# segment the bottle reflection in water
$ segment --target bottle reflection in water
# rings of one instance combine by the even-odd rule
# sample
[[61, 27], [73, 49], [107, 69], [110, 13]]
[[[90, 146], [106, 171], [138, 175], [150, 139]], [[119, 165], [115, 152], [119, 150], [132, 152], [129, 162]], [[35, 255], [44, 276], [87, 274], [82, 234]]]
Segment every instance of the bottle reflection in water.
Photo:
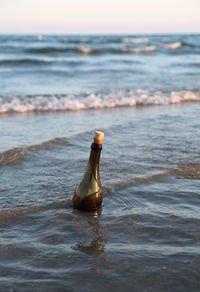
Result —
[[73, 204], [74, 208], [77, 208], [81, 210], [89, 211], [98, 209], [101, 206], [102, 202], [102, 190], [100, 181], [99, 170], [99, 166], [100, 156], [102, 148], [102, 142], [105, 134], [99, 131], [96, 131], [94, 138], [94, 141], [91, 146], [91, 150], [89, 159], [87, 167], [83, 177], [77, 186], [75, 190], [74, 196], [73, 199]]
[[[77, 250], [89, 255], [99, 255], [104, 253], [106, 241], [104, 238], [103, 233], [103, 227], [100, 225], [99, 218], [101, 215], [102, 210], [100, 207], [99, 209], [92, 212], [91, 210], [89, 217], [87, 213], [85, 218], [87, 219], [87, 223], [89, 224], [89, 227], [87, 226], [87, 231], [86, 236], [82, 241], [77, 243], [76, 245], [72, 247], [73, 250]], [[75, 214], [77, 215], [78, 210], [74, 210]], [[84, 222], [85, 225], [85, 220], [81, 221]], [[83, 213], [80, 215], [83, 216]], [[86, 230], [86, 229], [82, 228], [85, 230]]]

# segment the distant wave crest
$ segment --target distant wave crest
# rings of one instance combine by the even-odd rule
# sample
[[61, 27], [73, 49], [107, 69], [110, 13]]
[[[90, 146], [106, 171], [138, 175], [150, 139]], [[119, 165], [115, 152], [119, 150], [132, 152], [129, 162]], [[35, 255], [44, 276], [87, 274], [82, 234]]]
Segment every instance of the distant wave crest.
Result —
[[[94, 45], [90, 46], [86, 44], [70, 46], [56, 46], [34, 47], [25, 49], [25, 53], [38, 55], [59, 54], [69, 54], [88, 55], [92, 55], [115, 54], [142, 54], [164, 49], [173, 50], [178, 49], [184, 46], [188, 47], [188, 44], [179, 41], [172, 43], [149, 44], [149, 39], [145, 38], [124, 38], [122, 41], [122, 46], [116, 46], [116, 45], [112, 47], [99, 44]], [[143, 43], [148, 43], [147, 45]]]
[[93, 55], [114, 54], [142, 54], [146, 53], [153, 52], [161, 48], [169, 49], [169, 50], [173, 49], [177, 49], [182, 47], [182, 43], [180, 42], [175, 42], [177, 43], [167, 44], [154, 45], [135, 47], [124, 47], [120, 48], [98, 47], [76, 47], [72, 48], [68, 47], [53, 47], [35, 48], [31, 48], [26, 50], [26, 53], [43, 55], [44, 54], [53, 54], [64, 53], [84, 55]]
[[[30, 48], [26, 50], [26, 53], [35, 54], [47, 54], [62, 53], [66, 53], [83, 54], [91, 54], [89, 55], [101, 53], [102, 50], [103, 52], [103, 49], [99, 47], [94, 48], [88, 47], [55, 47], [51, 46], [53, 47], [44, 47], [34, 48]], [[104, 50], [105, 52], [105, 49]]]
[[149, 46], [146, 46], [138, 48], [129, 49], [130, 51], [137, 54], [146, 53], [152, 52], [156, 50], [157, 50], [157, 46], [153, 45]]
[[40, 55], [47, 54], [68, 53], [83, 55], [92, 55], [113, 54], [134, 54], [132, 53], [139, 54], [146, 53], [155, 51], [158, 47], [154, 45], [150, 45], [152, 46], [133, 47], [116, 48], [102, 47], [76, 47], [72, 48], [66, 47], [67, 48], [61, 47], [60, 48], [54, 47], [34, 48], [27, 49], [25, 53], [36, 54], [42, 54]]
[[169, 94], [165, 94], [162, 92], [156, 92], [152, 94], [141, 89], [135, 91], [111, 93], [106, 95], [100, 94], [90, 94], [86, 96], [76, 96], [72, 95], [62, 96], [38, 96], [30, 97], [26, 99], [21, 99], [17, 97], [10, 99], [0, 98], [0, 113], [17, 112], [46, 111], [72, 111], [92, 109], [112, 108], [119, 107], [131, 107], [153, 105], [165, 105], [182, 103], [187, 102], [200, 102], [200, 92], [186, 91], [180, 91], [172, 92]]
[[160, 45], [164, 48], [171, 49], [176, 49], [182, 47], [183, 43], [182, 45], [182, 42], [174, 42], [176, 43], [164, 44]]
[[122, 42], [127, 43], [134, 43], [138, 44], [141, 43], [145, 43], [149, 41], [149, 39], [147, 38], [124, 38], [123, 37]]

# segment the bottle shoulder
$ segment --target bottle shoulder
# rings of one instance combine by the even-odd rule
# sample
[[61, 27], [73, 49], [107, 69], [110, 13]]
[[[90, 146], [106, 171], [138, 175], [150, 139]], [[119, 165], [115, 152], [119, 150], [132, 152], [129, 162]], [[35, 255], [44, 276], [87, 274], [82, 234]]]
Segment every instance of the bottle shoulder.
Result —
[[84, 175], [81, 180], [77, 186], [75, 191], [77, 195], [81, 197], [85, 197], [98, 192], [101, 188], [99, 173], [93, 169], [92, 168], [90, 161], [89, 162], [85, 171]]

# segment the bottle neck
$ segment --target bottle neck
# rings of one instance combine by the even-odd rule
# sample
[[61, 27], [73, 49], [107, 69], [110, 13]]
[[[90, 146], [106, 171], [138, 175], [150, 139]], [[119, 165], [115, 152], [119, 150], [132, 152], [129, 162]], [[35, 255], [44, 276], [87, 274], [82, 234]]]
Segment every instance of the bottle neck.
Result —
[[102, 147], [102, 145], [100, 144], [92, 143], [91, 147], [90, 158], [89, 156], [89, 161], [93, 175], [94, 175], [95, 179], [98, 179], [99, 181], [99, 164], [100, 158]]

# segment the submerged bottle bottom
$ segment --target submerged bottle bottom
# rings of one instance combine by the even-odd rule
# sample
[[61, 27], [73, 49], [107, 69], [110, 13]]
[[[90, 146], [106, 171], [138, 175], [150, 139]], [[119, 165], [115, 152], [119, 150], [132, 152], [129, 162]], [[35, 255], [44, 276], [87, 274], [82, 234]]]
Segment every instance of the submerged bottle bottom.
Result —
[[79, 209], [79, 210], [92, 211], [96, 210], [100, 208], [102, 203], [102, 193], [100, 192], [96, 192], [96, 193], [89, 195], [85, 197], [82, 197], [78, 196], [75, 192], [73, 199], [73, 207]]

